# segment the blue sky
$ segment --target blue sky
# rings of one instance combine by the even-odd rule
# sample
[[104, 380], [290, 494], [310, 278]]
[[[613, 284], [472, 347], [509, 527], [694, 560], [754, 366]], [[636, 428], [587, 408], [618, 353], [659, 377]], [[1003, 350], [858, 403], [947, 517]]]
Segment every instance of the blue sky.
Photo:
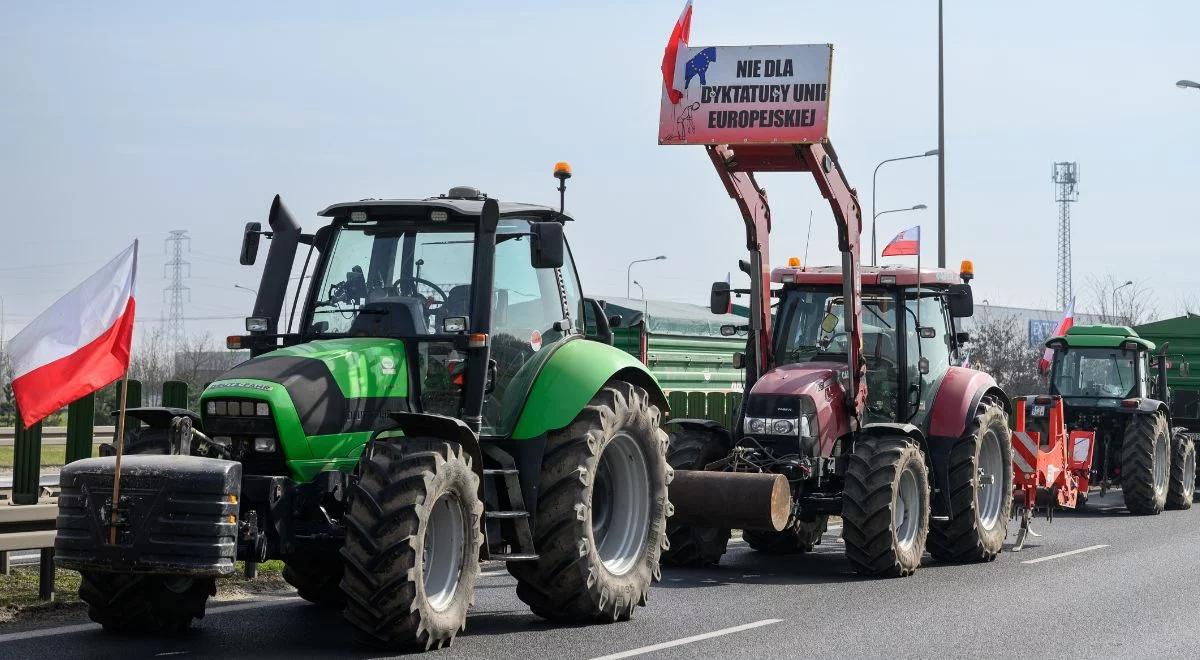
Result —
[[[219, 336], [238, 331], [252, 297], [232, 285], [257, 286], [257, 271], [236, 265], [240, 226], [248, 220], [264, 220], [272, 196], [278, 192], [307, 229], [320, 226], [315, 213], [329, 203], [367, 197], [424, 197], [467, 183], [502, 199], [552, 203], [556, 198], [550, 166], [559, 159], [574, 165], [567, 206], [579, 221], [568, 230], [588, 293], [623, 295], [628, 261], [663, 253], [669, 260], [634, 268], [649, 297], [704, 302], [709, 283], [736, 269], [743, 243], [739, 219], [700, 148], [656, 146], [661, 50], [683, 2], [277, 3], [273, 9], [234, 3], [4, 3], [0, 8], [0, 192], [4, 200], [0, 295], [5, 299], [7, 337], [130, 241], [141, 238], [140, 317], [151, 322], [161, 315], [165, 234], [183, 228], [192, 234], [190, 329]], [[1200, 4], [1159, 1], [1142, 10], [1126, 2], [946, 3], [947, 175], [950, 262], [975, 260], [977, 297], [1000, 305], [1053, 306], [1056, 214], [1049, 175], [1053, 160], [1079, 160], [1081, 199], [1074, 209], [1074, 265], [1077, 294], [1085, 294], [1088, 276], [1136, 279], [1153, 289], [1160, 316], [1174, 315], [1200, 284], [1195, 262], [1195, 174], [1200, 168], [1200, 91], [1176, 89], [1177, 78], [1200, 79]], [[830, 132], [840, 157], [868, 212], [873, 168], [880, 160], [936, 147], [936, 2], [696, 1], [691, 44], [834, 43]], [[814, 213], [809, 263], [835, 263], [834, 227], [827, 207], [808, 178], [765, 176], [777, 220], [771, 246], [777, 261], [803, 253], [810, 208]], [[911, 224], [922, 224], [927, 263], [936, 258], [936, 163], [932, 158], [887, 165], [879, 172], [879, 208], [928, 204], [926, 212], [885, 215], [880, 222], [881, 241]]]

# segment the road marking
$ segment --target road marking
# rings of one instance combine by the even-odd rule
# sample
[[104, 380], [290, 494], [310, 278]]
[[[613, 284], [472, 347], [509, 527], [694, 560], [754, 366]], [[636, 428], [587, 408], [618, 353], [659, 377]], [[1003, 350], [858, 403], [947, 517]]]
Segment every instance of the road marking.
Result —
[[782, 622], [782, 619], [766, 619], [764, 620], [723, 629], [667, 642], [641, 647], [626, 651], [598, 657], [592, 660], [616, 660], [640, 655], [709, 639], [734, 633]]
[[[100, 626], [94, 623], [88, 623], [4, 634], [0, 635], [0, 643], [75, 633], [94, 630], [99, 632]], [[216, 607], [207, 609], [206, 614], [218, 614], [293, 603], [300, 601], [300, 597], [282, 597]]]
[[1074, 555], [1109, 547], [1107, 544], [1101, 544], [1047, 556], [1021, 562], [1023, 564], [1034, 564], [1063, 557]]

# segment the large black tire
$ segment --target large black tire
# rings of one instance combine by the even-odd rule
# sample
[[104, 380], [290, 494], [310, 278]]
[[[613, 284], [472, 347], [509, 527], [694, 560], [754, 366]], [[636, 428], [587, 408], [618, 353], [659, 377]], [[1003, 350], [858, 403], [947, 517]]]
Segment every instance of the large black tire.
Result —
[[340, 555], [297, 554], [286, 558], [282, 576], [286, 582], [295, 587], [299, 596], [312, 603], [324, 606], [342, 606], [345, 602], [345, 597], [340, 587], [344, 566]]
[[435, 439], [407, 437], [375, 442], [367, 447], [359, 464], [359, 479], [350, 491], [346, 519], [346, 540], [341, 552], [346, 565], [340, 586], [346, 597], [345, 619], [353, 626], [356, 639], [373, 647], [427, 649], [449, 647], [458, 631], [464, 629], [478, 574], [483, 506], [477, 495], [479, 479], [459, 444]]
[[[696, 527], [668, 520], [666, 528], [670, 546], [662, 552], [661, 560], [664, 565], [695, 567], [715, 565], [726, 552], [731, 530], [726, 528]], [[668, 434], [669, 442], [667, 461], [673, 470], [701, 470], [707, 465], [728, 455], [728, 449], [718, 434], [698, 429], [677, 427]]]
[[1121, 487], [1127, 510], [1136, 515], [1157, 515], [1164, 510], [1169, 488], [1170, 474], [1171, 442], [1167, 420], [1162, 413], [1132, 415], [1127, 425], [1121, 451]]
[[934, 558], [942, 561], [981, 562], [994, 560], [1003, 549], [1012, 503], [1012, 438], [1006, 411], [1000, 402], [986, 395], [978, 405], [975, 415], [958, 441], [951, 449], [949, 465], [949, 490], [950, 520], [931, 520], [927, 548]]
[[1172, 456], [1170, 480], [1166, 505], [1166, 509], [1177, 510], [1186, 510], [1191, 508], [1193, 503], [1196, 477], [1196, 449], [1192, 438], [1187, 434], [1177, 429], [1172, 435]]
[[821, 515], [810, 521], [804, 521], [794, 517], [783, 531], [743, 530], [743, 538], [751, 548], [759, 552], [776, 555], [805, 553], [812, 551], [814, 547], [820, 543], [823, 535], [828, 528], [828, 515]]
[[929, 484], [928, 473], [923, 453], [909, 438], [903, 436], [870, 437], [859, 441], [848, 458], [843, 499], [843, 535], [847, 558], [856, 572], [873, 577], [902, 577], [910, 575], [919, 567], [925, 547], [929, 526]]
[[80, 598], [87, 603], [89, 617], [109, 632], [128, 634], [147, 634], [178, 633], [189, 628], [193, 620], [203, 618], [208, 598], [216, 593], [216, 578], [198, 578], [84, 571], [81, 575]]
[[668, 437], [659, 427], [660, 413], [644, 389], [622, 381], [608, 381], [568, 427], [549, 434], [543, 464], [534, 530], [537, 561], [509, 562], [508, 569], [518, 582], [517, 594], [539, 617], [566, 622], [611, 622], [629, 619], [636, 607], [645, 604], [651, 583], [660, 579], [659, 554], [667, 546], [666, 519], [670, 514], [667, 489], [673, 473], [666, 460]]

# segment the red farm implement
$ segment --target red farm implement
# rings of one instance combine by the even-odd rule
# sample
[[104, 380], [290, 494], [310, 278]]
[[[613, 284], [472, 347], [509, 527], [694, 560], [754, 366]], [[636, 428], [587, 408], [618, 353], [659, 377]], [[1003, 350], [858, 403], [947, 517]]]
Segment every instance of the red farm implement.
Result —
[[1066, 430], [1063, 399], [1055, 395], [1014, 399], [1014, 430], [1012, 435], [1014, 488], [1013, 516], [1021, 518], [1021, 525], [1013, 551], [1021, 551], [1027, 535], [1040, 536], [1029, 529], [1033, 513], [1043, 513], [1049, 522], [1056, 507], [1075, 508], [1080, 496], [1086, 498], [1093, 455], [1095, 433], [1091, 431]]

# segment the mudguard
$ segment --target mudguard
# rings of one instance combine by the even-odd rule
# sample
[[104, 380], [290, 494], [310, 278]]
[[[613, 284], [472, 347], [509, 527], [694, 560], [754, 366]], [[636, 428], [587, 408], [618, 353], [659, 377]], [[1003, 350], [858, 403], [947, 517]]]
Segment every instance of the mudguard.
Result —
[[999, 400], [1007, 412], [1011, 414], [1011, 403], [992, 376], [983, 372], [960, 367], [950, 367], [943, 379], [934, 398], [928, 426], [927, 454], [931, 470], [930, 480], [933, 490], [932, 515], [942, 517], [949, 516], [951, 509], [949, 502], [950, 487], [949, 478], [950, 453], [954, 445], [964, 433], [970, 421], [975, 415], [979, 404], [985, 395], [991, 395]]
[[666, 398], [657, 382], [644, 365], [626, 352], [602, 343], [575, 337], [561, 342], [545, 360], [536, 374], [520, 409], [511, 437], [515, 440], [534, 438], [569, 425], [607, 381], [614, 379], [624, 380], [643, 388], [648, 392], [654, 404], [665, 414], [670, 410]]

